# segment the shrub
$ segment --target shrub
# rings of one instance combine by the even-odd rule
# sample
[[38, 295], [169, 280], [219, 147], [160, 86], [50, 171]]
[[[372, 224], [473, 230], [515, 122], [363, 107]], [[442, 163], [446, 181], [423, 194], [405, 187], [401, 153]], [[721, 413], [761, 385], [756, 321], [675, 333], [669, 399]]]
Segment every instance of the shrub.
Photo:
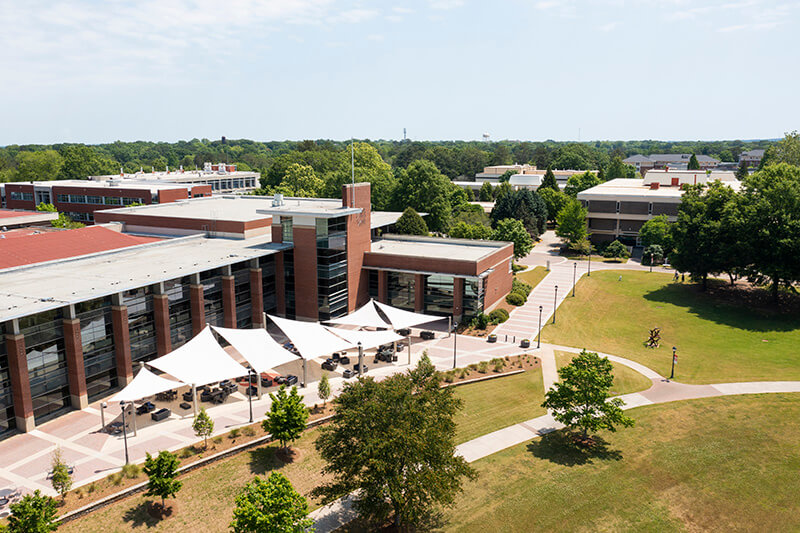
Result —
[[238, 438], [241, 434], [241, 430], [238, 428], [233, 428], [228, 434], [228, 438], [233, 439], [234, 439]]
[[251, 426], [244, 426], [246, 427], [242, 428], [242, 432], [245, 436], [249, 437], [253, 437], [257, 434], [256, 433], [255, 429]]
[[506, 302], [511, 305], [517, 306], [521, 306], [525, 304], [526, 298], [520, 293], [516, 292], [512, 292], [506, 296]]
[[489, 363], [486, 361], [481, 361], [478, 365], [477, 370], [478, 368], [478, 372], [483, 373], [487, 373], [489, 368]]
[[514, 273], [516, 273], [522, 271], [527, 270], [528, 267], [524, 265], [520, 265], [516, 263], [512, 263], [512, 269]]
[[222, 443], [223, 439], [223, 437], [221, 436], [217, 436], [213, 438], [212, 441], [214, 444], [218, 444]]
[[494, 323], [502, 323], [509, 319], [509, 314], [507, 310], [500, 308], [492, 311], [488, 315], [490, 320]]
[[179, 458], [184, 459], [191, 457], [196, 453], [193, 447], [185, 447], [180, 450], [177, 454]]
[[83, 499], [86, 494], [86, 489], [83, 487], [78, 487], [75, 491], [76, 496], [80, 499]]
[[97, 486], [94, 482], [90, 484], [87, 489], [88, 493], [92, 493], [96, 491], [97, 490]]
[[455, 379], [455, 372], [453, 371], [449, 371], [444, 373], [444, 377], [443, 378], [446, 383], [452, 383]]
[[136, 464], [127, 464], [122, 467], [121, 473], [125, 477], [131, 479], [135, 479], [141, 474], [142, 470], [141, 466]]
[[495, 358], [488, 362], [492, 365], [495, 372], [500, 372], [505, 366], [505, 360], [500, 358]]
[[481, 313], [475, 317], [471, 322], [471, 326], [476, 329], [482, 330], [486, 329], [489, 323], [489, 318], [485, 313]]
[[458, 369], [457, 370], [458, 378], [460, 379], [464, 379], [467, 375], [468, 373], [466, 369], [462, 368]]
[[532, 286], [529, 284], [521, 281], [515, 278], [512, 282], [512, 292], [520, 292], [527, 298], [532, 290]]
[[473, 363], [467, 366], [467, 369], [471, 371], [476, 371], [478, 368], [477, 364]]
[[619, 241], [615, 240], [608, 245], [602, 255], [607, 258], [614, 258], [621, 259], [628, 258], [630, 254], [628, 252], [627, 248]]
[[123, 476], [122, 472], [119, 472], [112, 474], [107, 478], [112, 485], [117, 486], [121, 485], [121, 484], [123, 480]]

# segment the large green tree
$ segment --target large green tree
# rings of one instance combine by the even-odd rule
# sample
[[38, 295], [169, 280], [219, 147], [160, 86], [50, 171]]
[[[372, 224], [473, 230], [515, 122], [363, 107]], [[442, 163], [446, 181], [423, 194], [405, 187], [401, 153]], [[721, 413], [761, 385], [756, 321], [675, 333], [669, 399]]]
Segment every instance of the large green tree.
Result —
[[233, 533], [300, 533], [313, 531], [313, 520], [308, 517], [309, 509], [306, 499], [296, 491], [290, 482], [283, 474], [273, 471], [267, 479], [263, 480], [257, 476], [245, 486], [236, 498], [231, 527]]
[[522, 222], [528, 232], [534, 237], [541, 235], [546, 230], [547, 210], [545, 203], [537, 193], [528, 189], [520, 189], [507, 194], [497, 200], [491, 214], [492, 225], [496, 226], [499, 221], [509, 218], [513, 218]]
[[54, 499], [41, 493], [37, 488], [33, 494], [26, 494], [21, 501], [11, 504], [10, 508], [11, 514], [8, 518], [7, 533], [48, 533], [57, 530], [59, 524], [56, 520], [56, 503]]
[[641, 240], [642, 246], [646, 247], [654, 245], [659, 245], [667, 254], [672, 250], [671, 231], [671, 224], [668, 219], [667, 215], [658, 215], [645, 222], [641, 228], [639, 233]]
[[510, 242], [514, 242], [514, 258], [519, 259], [528, 255], [533, 247], [533, 242], [531, 236], [528, 232], [523, 224], [520, 220], [508, 218], [498, 221], [496, 228], [491, 236], [492, 240]]
[[[413, 207], [416, 211], [429, 213], [429, 230], [446, 232], [449, 226], [452, 213], [451, 198], [454, 189], [460, 189], [445, 176], [441, 174], [432, 162], [425, 160], [413, 161], [406, 169], [398, 170], [398, 183], [395, 189], [392, 202], [394, 209], [399, 211], [404, 210], [408, 207]], [[453, 196], [454, 201], [463, 202], [464, 196]]]
[[767, 148], [761, 162], [761, 168], [765, 168], [771, 164], [786, 163], [796, 166], [800, 166], [800, 135], [796, 130], [785, 134], [784, 138], [779, 141], [774, 145]]
[[572, 199], [561, 209], [556, 218], [556, 228], [555, 233], [559, 237], [572, 248], [575, 249], [576, 245], [588, 237], [587, 223], [586, 220], [587, 212], [577, 200]]
[[596, 353], [583, 350], [580, 355], [576, 356], [570, 363], [558, 370], [559, 381], [547, 392], [542, 406], [552, 411], [555, 420], [580, 431], [584, 437], [602, 429], [614, 432], [618, 426], [629, 427], [634, 426], [634, 421], [623, 413], [624, 401], [618, 398], [611, 398], [610, 389], [613, 383], [613, 366], [606, 357], [601, 357]]
[[[375, 210], [388, 210], [397, 181], [391, 168], [372, 145], [362, 142], [356, 142], [353, 146], [353, 155], [349, 146], [344, 150], [337, 152], [336, 160], [332, 163], [333, 169], [327, 172], [320, 172], [315, 166], [314, 170], [325, 180], [324, 195], [329, 197], [340, 198], [342, 186], [352, 181], [352, 172], [354, 168], [356, 182], [371, 182], [371, 200]], [[354, 161], [354, 166], [350, 164]]]
[[561, 192], [551, 166], [548, 166], [544, 175], [542, 182], [536, 192], [540, 192], [546, 189], [551, 189], [557, 192]]
[[272, 435], [272, 437], [278, 440], [282, 448], [287, 449], [290, 444], [299, 437], [306, 426], [309, 414], [308, 409], [303, 403], [302, 398], [297, 391], [297, 387], [292, 387], [290, 393], [286, 394], [286, 385], [279, 387], [277, 393], [270, 393], [271, 405], [262, 424], [264, 431]]
[[304, 165], [297, 163], [292, 163], [287, 169], [280, 185], [288, 191], [290, 196], [301, 197], [321, 197], [324, 191], [325, 185], [323, 180], [316, 176], [314, 169], [309, 165]]
[[34, 152], [20, 152], [17, 156], [17, 170], [16, 181], [29, 181], [52, 180], [58, 179], [64, 164], [64, 159], [56, 150], [43, 150]]
[[484, 202], [491, 202], [493, 199], [493, 187], [488, 181], [483, 183], [479, 191], [479, 201]]
[[688, 163], [687, 165], [687, 169], [690, 170], [700, 170], [700, 166], [697, 158], [695, 154], [693, 153], [692, 153]]
[[315, 491], [327, 502], [354, 491], [359, 493], [355, 506], [360, 515], [378, 526], [393, 516], [397, 529], [404, 530], [422, 522], [435, 511], [436, 507], [451, 505], [459, 492], [464, 478], [475, 478], [475, 472], [462, 457], [455, 454], [455, 417], [462, 405], [452, 388], [442, 388], [440, 375], [425, 354], [415, 369], [407, 373], [393, 375], [380, 382], [368, 377], [346, 385], [342, 393], [333, 401], [336, 412], [330, 423], [321, 429], [315, 446], [326, 463], [322, 473], [330, 475], [331, 479]]
[[564, 192], [571, 197], [575, 198], [579, 192], [583, 191], [600, 184], [601, 182], [597, 174], [591, 171], [587, 171], [587, 172], [570, 176], [565, 187]]
[[638, 177], [636, 171], [635, 167], [623, 163], [622, 158], [616, 155], [611, 161], [604, 174], [605, 180], [618, 179], [620, 178], [633, 179]]
[[417, 235], [424, 236], [428, 235], [428, 227], [424, 220], [412, 207], [407, 207], [395, 224], [395, 229], [397, 233], [407, 235]]
[[83, 144], [65, 146], [61, 149], [60, 154], [63, 159], [60, 178], [65, 179], [86, 179], [88, 176], [118, 173], [119, 169], [118, 165], [109, 158], [100, 154], [94, 149], [84, 145]]
[[[450, 227], [449, 236], [453, 238], [472, 239], [488, 239], [493, 238], [491, 228], [482, 224], [470, 224], [460, 221]], [[530, 241], [530, 236], [528, 233], [528, 238]]]
[[541, 197], [545, 203], [547, 210], [547, 219], [554, 223], [558, 214], [572, 199], [560, 190], [556, 190], [549, 188], [539, 188], [537, 192]]
[[161, 498], [161, 506], [165, 509], [165, 502], [166, 498], [175, 496], [182, 486], [182, 482], [176, 479], [178, 475], [179, 460], [175, 455], [167, 451], [161, 451], [158, 455], [154, 457], [147, 453], [144, 465], [144, 472], [148, 477], [147, 496], [155, 496]]

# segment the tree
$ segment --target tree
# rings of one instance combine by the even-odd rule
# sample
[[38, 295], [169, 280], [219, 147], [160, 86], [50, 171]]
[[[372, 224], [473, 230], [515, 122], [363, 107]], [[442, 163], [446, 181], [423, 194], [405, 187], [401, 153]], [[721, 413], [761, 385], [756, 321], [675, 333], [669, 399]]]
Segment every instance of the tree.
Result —
[[555, 222], [558, 213], [571, 201], [571, 197], [568, 196], [560, 190], [554, 190], [550, 188], [540, 188], [537, 192], [545, 203], [548, 213], [547, 217], [549, 221]]
[[512, 160], [511, 152], [507, 145], [503, 144], [498, 144], [493, 155], [492, 160], [492, 165], [506, 165], [511, 164]]
[[408, 207], [397, 221], [395, 225], [396, 232], [400, 234], [411, 235], [428, 235], [428, 229], [427, 225], [423, 219], [412, 207]]
[[[374, 146], [363, 142], [356, 142], [353, 146], [354, 173], [356, 183], [369, 182], [371, 186], [371, 197], [373, 210], [389, 210], [397, 181], [390, 165], [385, 162]], [[349, 145], [344, 150], [333, 152], [325, 150], [306, 152], [321, 160], [319, 165], [311, 165], [320, 177], [325, 181], [324, 196], [337, 198], [341, 196], [342, 185], [351, 182], [353, 170], [351, 166], [351, 151]], [[410, 204], [414, 207], [422, 211], [426, 210]]]
[[744, 181], [749, 175], [748, 166], [746, 161], [742, 161], [739, 165], [735, 174], [736, 178], [740, 181]]
[[69, 216], [64, 213], [59, 213], [58, 218], [50, 222], [52, 227], [68, 229], [74, 229], [81, 228], [85, 227], [85, 224], [72, 220]]
[[52, 454], [51, 463], [52, 471], [51, 480], [51, 484], [54, 490], [60, 494], [63, 500], [71, 488], [73, 483], [72, 476], [69, 471], [68, 465], [64, 462], [62, 452], [60, 447], [57, 447]]
[[623, 400], [610, 397], [609, 391], [613, 383], [613, 366], [608, 359], [597, 354], [583, 350], [580, 355], [576, 356], [569, 364], [558, 370], [560, 380], [547, 392], [542, 406], [553, 412], [553, 418], [571, 428], [579, 429], [585, 439], [589, 433], [604, 429], [615, 432], [617, 426], [630, 427], [634, 425], [634, 421], [623, 413], [621, 408], [624, 404]]
[[58, 152], [49, 149], [35, 152], [20, 152], [16, 158], [17, 163], [16, 180], [22, 181], [57, 180], [64, 165], [64, 160]]
[[589, 171], [579, 174], [575, 174], [569, 177], [564, 192], [571, 197], [575, 198], [579, 192], [583, 191], [600, 184], [601, 183], [597, 175], [594, 172]]
[[615, 156], [611, 161], [604, 176], [606, 180], [618, 179], [622, 178], [629, 179], [637, 178], [635, 167], [625, 164], [619, 156]]
[[700, 170], [700, 166], [696, 156], [694, 153], [692, 153], [687, 166], [687, 170]]
[[318, 395], [325, 405], [327, 401], [331, 394], [331, 389], [328, 374], [323, 372], [323, 373], [318, 384]]
[[243, 488], [242, 492], [236, 497], [231, 528], [234, 533], [259, 533], [263, 532], [278, 533], [297, 533], [309, 531], [313, 531], [313, 520], [308, 517], [309, 510], [307, 500], [294, 489], [290, 482], [283, 474], [273, 471], [267, 479], [263, 480], [257, 476]]
[[493, 200], [493, 189], [492, 184], [488, 182], [484, 182], [479, 191], [479, 201], [484, 202], [489, 202]]
[[447, 199], [443, 198], [437, 198], [432, 204], [428, 216], [429, 226], [432, 230], [440, 232], [445, 232], [448, 230], [452, 220], [452, 211], [451, 206]]
[[552, 169], [552, 165], [548, 165], [544, 176], [541, 184], [537, 190], [538, 193], [545, 189], [551, 189], [557, 192], [561, 192]]
[[763, 169], [772, 164], [785, 163], [796, 166], [800, 166], [800, 135], [796, 130], [785, 134], [784, 138], [774, 145], [767, 148], [761, 162], [760, 168]]
[[[462, 221], [460, 221], [450, 227], [449, 236], [453, 238], [472, 239], [484, 239], [484, 240], [492, 238], [492, 230], [488, 226], [481, 224], [468, 224]], [[530, 240], [530, 235], [527, 236]]]
[[41, 202], [36, 206], [36, 210], [40, 212], [57, 212], [57, 210], [55, 206], [51, 203], [47, 203]]
[[104, 175], [118, 172], [119, 168], [117, 164], [109, 158], [102, 156], [92, 148], [80, 144], [78, 145], [69, 145], [65, 146], [61, 149], [60, 154], [64, 161], [59, 179], [85, 179], [89, 176], [96, 175]]
[[661, 246], [664, 251], [668, 252], [672, 250], [671, 228], [671, 224], [668, 219], [667, 215], [657, 215], [644, 223], [639, 233], [643, 247], [657, 245]]
[[519, 259], [528, 255], [533, 247], [533, 242], [531, 236], [528, 232], [523, 224], [520, 220], [508, 218], [499, 221], [492, 235], [492, 240], [510, 242], [514, 242], [514, 255], [515, 259]]
[[[745, 182], [741, 200], [741, 211], [737, 219], [745, 229], [740, 233], [750, 244], [749, 251], [741, 254], [750, 257], [745, 269], [748, 276], [759, 282], [770, 282], [773, 298], [777, 303], [780, 285], [791, 287], [794, 282], [800, 280], [800, 263], [797, 259], [800, 255], [800, 168], [784, 163], [771, 165], [749, 177]], [[719, 239], [726, 243], [731, 239]]]
[[515, 170], [508, 170], [502, 174], [499, 178], [499, 182], [501, 183], [505, 182], [509, 182], [511, 177], [517, 173]]
[[534, 191], [527, 189], [521, 189], [509, 193], [497, 200], [490, 216], [494, 227], [501, 220], [508, 218], [513, 218], [522, 222], [526, 229], [534, 238], [545, 232], [547, 215], [547, 208], [541, 197]]
[[653, 244], [644, 248], [643, 255], [643, 264], [647, 264], [652, 265], [657, 264], [661, 262], [664, 256], [663, 250], [661, 246], [657, 244]]
[[450, 506], [460, 491], [463, 478], [474, 479], [475, 472], [462, 457], [455, 454], [455, 416], [462, 404], [452, 388], [441, 388], [441, 378], [427, 355], [423, 355], [417, 367], [411, 372], [393, 375], [380, 382], [368, 377], [346, 385], [343, 391], [334, 401], [336, 412], [330, 423], [322, 428], [315, 446], [326, 464], [322, 471], [333, 479], [314, 491], [328, 502], [354, 491], [359, 491], [359, 497], [354, 504], [359, 515], [380, 525], [393, 514], [396, 527], [401, 530], [420, 523], [438, 506]]
[[205, 408], [201, 408], [194, 420], [192, 426], [196, 436], [204, 438], [204, 448], [207, 448], [207, 438], [214, 432], [214, 423], [210, 416], [206, 412]]
[[555, 234], [573, 248], [580, 241], [587, 238], [588, 234], [586, 219], [587, 212], [577, 200], [571, 199], [558, 214], [556, 218], [556, 227]]
[[292, 163], [287, 169], [281, 183], [284, 186], [290, 191], [291, 196], [302, 197], [318, 197], [323, 194], [325, 185], [324, 181], [316, 176], [313, 168], [309, 165], [303, 165], [296, 163]]
[[461, 189], [440, 172], [432, 162], [425, 160], [411, 162], [407, 169], [398, 171], [398, 182], [393, 194], [392, 204], [396, 210], [403, 210], [407, 207], [413, 207], [416, 211], [430, 213], [429, 229], [433, 231], [446, 232], [449, 225], [452, 208], [451, 201], [461, 203], [465, 199], [460, 193], [456, 196], [454, 189]]
[[151, 496], [160, 497], [162, 509], [166, 508], [165, 503], [166, 498], [175, 496], [182, 486], [182, 482], [177, 480], [179, 461], [175, 455], [169, 452], [164, 450], [154, 457], [147, 453], [144, 465], [144, 471], [148, 478], [148, 482], [146, 495]]
[[608, 244], [608, 245], [603, 252], [603, 257], [610, 258], [621, 259], [629, 257], [629, 253], [626, 247], [619, 240], [615, 240]]
[[508, 182], [503, 182], [493, 189], [493, 192], [496, 202], [507, 195], [514, 191]]
[[290, 393], [286, 394], [286, 386], [281, 386], [276, 393], [270, 393], [271, 404], [270, 409], [262, 423], [263, 429], [277, 439], [284, 450], [288, 450], [289, 444], [298, 438], [304, 429], [309, 415], [307, 407], [303, 404], [302, 399], [299, 395], [296, 387], [292, 387]]
[[11, 514], [8, 519], [7, 532], [12, 533], [45, 533], [56, 531], [59, 525], [56, 519], [56, 503], [53, 498], [41, 494], [40, 490], [36, 489], [33, 494], [26, 494], [19, 503], [10, 504]]

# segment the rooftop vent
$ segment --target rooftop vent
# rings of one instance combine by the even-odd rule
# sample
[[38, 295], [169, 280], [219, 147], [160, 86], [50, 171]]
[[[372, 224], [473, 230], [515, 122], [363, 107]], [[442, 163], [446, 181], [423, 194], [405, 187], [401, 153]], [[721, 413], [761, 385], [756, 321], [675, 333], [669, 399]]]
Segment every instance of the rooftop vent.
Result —
[[283, 206], [284, 204], [284, 199], [283, 194], [279, 193], [276, 193], [273, 198], [272, 202], [272, 206], [275, 207]]

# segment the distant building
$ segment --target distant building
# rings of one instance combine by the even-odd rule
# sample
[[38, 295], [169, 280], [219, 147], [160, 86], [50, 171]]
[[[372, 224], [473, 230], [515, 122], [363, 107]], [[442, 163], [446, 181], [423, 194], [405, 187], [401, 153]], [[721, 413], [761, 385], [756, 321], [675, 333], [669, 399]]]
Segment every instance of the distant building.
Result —
[[236, 166], [223, 163], [213, 164], [206, 161], [203, 170], [185, 171], [182, 167], [174, 171], [141, 172], [133, 173], [122, 173], [118, 175], [89, 176], [89, 180], [97, 181], [120, 180], [132, 180], [173, 184], [210, 185], [213, 193], [244, 193], [252, 191], [259, 187], [260, 173], [249, 171], [238, 171]]
[[58, 214], [53, 212], [40, 212], [29, 210], [0, 209], [0, 231], [5, 232], [22, 228], [46, 226], [50, 226], [51, 221], [58, 218]]
[[[638, 154], [623, 160], [623, 163], [634, 166], [643, 176], [649, 170], [654, 169], [658, 170], [665, 169], [686, 170], [692, 154], [651, 154], [647, 156]], [[719, 160], [702, 154], [697, 154], [696, 156], [701, 170], [712, 169], [716, 167], [720, 162]]]
[[759, 166], [765, 154], [765, 150], [761, 149], [756, 149], [747, 151], [741, 153], [739, 157], [739, 164], [745, 163], [748, 168], [757, 167]]
[[670, 221], [675, 221], [683, 192], [682, 185], [701, 184], [716, 180], [726, 183], [737, 189], [740, 185], [733, 172], [722, 172], [649, 170], [643, 180], [633, 179], [614, 179], [578, 193], [577, 198], [587, 210], [587, 223], [591, 241], [596, 244], [617, 240], [629, 246], [640, 245], [639, 231], [646, 221], [658, 215], [667, 215]]
[[494, 182], [499, 182], [500, 177], [509, 171], [513, 171], [519, 174], [532, 173], [536, 171], [537, 169], [535, 165], [523, 164], [515, 164], [513, 165], [497, 165], [484, 167], [483, 172], [475, 175], [475, 181], [481, 183], [485, 181]]
[[[509, 184], [514, 190], [525, 189], [531, 189], [536, 190], [542, 183], [546, 170], [539, 169], [532, 165], [502, 165], [485, 167], [484, 172], [476, 174], [475, 181], [454, 181], [453, 183], [463, 188], [472, 190], [476, 195], [485, 182], [497, 187], [500, 183], [500, 177], [508, 171], [512, 170], [517, 172], [509, 177]], [[552, 171], [560, 188], [563, 189], [566, 185], [568, 178], [576, 174], [583, 174], [586, 170], [570, 170], [556, 170]]]

